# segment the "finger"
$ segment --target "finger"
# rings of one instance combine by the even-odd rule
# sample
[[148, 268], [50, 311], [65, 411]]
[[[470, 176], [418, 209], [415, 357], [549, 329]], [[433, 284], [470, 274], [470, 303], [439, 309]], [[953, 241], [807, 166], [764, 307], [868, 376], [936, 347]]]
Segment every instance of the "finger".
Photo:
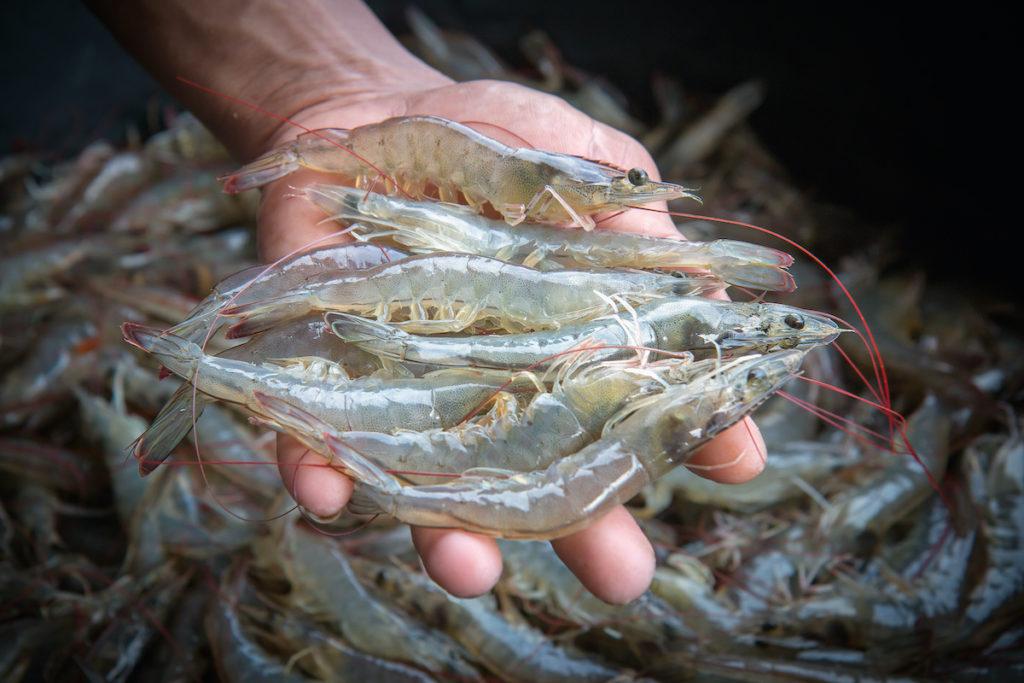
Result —
[[752, 419], [748, 417], [724, 431], [695, 453], [687, 463], [687, 467], [699, 475], [720, 483], [732, 484], [748, 482], [762, 472], [766, 463], [766, 447], [762, 436]]
[[329, 466], [326, 458], [312, 451], [294, 438], [284, 435], [277, 435], [277, 455], [279, 471], [283, 482], [291, 495], [301, 507], [320, 518], [329, 519], [336, 517], [348, 502], [353, 490], [353, 484], [350, 479]]
[[436, 583], [453, 595], [466, 598], [479, 596], [491, 590], [501, 576], [502, 568], [502, 559], [497, 543], [491, 538], [460, 530], [413, 527], [411, 531], [414, 545], [422, 560], [427, 573]]
[[336, 239], [326, 237], [345, 229], [335, 221], [329, 220], [324, 212], [303, 195], [302, 188], [317, 182], [338, 183], [338, 178], [306, 170], [300, 170], [264, 188], [261, 201], [258, 233], [259, 253], [263, 262], [272, 262], [298, 250], [311, 246], [322, 246], [332, 242], [340, 242], [352, 240], [348, 235], [338, 235]]
[[637, 598], [647, 590], [653, 578], [655, 567], [654, 550], [632, 516], [625, 508], [619, 506], [582, 531], [566, 537], [552, 541], [553, 548], [565, 564], [580, 580], [589, 591], [602, 600], [614, 604], [624, 604]]

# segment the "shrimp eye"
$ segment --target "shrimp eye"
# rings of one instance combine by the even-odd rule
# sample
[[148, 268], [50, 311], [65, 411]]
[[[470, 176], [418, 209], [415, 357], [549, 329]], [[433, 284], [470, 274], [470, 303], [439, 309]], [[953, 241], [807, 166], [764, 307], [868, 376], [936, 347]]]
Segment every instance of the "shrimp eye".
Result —
[[646, 184], [648, 181], [648, 175], [642, 168], [633, 168], [628, 171], [627, 178], [632, 185], [639, 186]]
[[748, 372], [747, 379], [747, 384], [762, 383], [767, 380], [767, 375], [763, 369], [759, 368], [753, 368]]
[[796, 329], [803, 329], [805, 325], [804, 318], [798, 314], [790, 313], [785, 316], [784, 319], [785, 324], [791, 328]]

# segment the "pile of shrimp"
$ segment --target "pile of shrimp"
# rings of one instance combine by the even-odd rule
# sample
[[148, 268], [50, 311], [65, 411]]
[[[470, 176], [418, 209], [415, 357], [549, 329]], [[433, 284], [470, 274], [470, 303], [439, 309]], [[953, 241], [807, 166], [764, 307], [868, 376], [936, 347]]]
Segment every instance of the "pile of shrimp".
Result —
[[[461, 124], [427, 117], [393, 120], [351, 131], [313, 131], [240, 170], [194, 117], [179, 114], [164, 131], [122, 147], [98, 141], [67, 162], [25, 153], [0, 160], [0, 319], [0, 677], [4, 680], [438, 680], [575, 681], [644, 680], [1005, 680], [1020, 676], [1024, 590], [1024, 438], [1020, 430], [1023, 340], [986, 300], [929, 282], [924, 273], [893, 267], [882, 244], [827, 254], [831, 271], [810, 252], [845, 244], [823, 210], [797, 190], [743, 122], [760, 97], [759, 86], [746, 84], [714, 101], [678, 101], [680, 91], [659, 83], [665, 120], [646, 129], [604, 83], [568, 66], [540, 34], [523, 42], [537, 75], [514, 74], [468, 36], [446, 34], [419, 13], [410, 18], [416, 49], [457, 78], [503, 77], [540, 86], [644, 139], [672, 182], [652, 183], [646, 173], [505, 145]], [[611, 606], [590, 595], [544, 541], [578, 531], [618, 503], [627, 505], [655, 547], [658, 565], [651, 590], [628, 606]], [[451, 597], [424, 575], [405, 524], [463, 528], [500, 538], [505, 571], [493, 593], [469, 600]], [[337, 176], [293, 192], [337, 225], [337, 235], [266, 265], [255, 262], [256, 187], [304, 164]], [[357, 481], [349, 511], [333, 522], [311, 519], [286, 495], [274, 456], [275, 433], [290, 434], [324, 459], [299, 466], [337, 468]], [[747, 484], [723, 485], [689, 459], [707, 440], [753, 414], [766, 444], [764, 473]], [[693, 207], [691, 186], [701, 186], [702, 214], [678, 223], [690, 242], [616, 233], [600, 227], [605, 215], [674, 193], [683, 211]], [[372, 156], [380, 138], [398, 156], [424, 139], [473, 152], [474, 170], [418, 158]], [[497, 158], [518, 166], [513, 179], [479, 172]], [[777, 243], [747, 225], [770, 226], [789, 237]], [[849, 215], [842, 228], [870, 235], [870, 227]]]

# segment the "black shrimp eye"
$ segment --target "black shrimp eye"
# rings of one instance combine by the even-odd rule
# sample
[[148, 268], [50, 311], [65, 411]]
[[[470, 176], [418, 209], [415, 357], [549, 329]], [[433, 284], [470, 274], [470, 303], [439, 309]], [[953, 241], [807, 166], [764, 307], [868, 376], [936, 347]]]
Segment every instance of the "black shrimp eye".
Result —
[[764, 370], [760, 368], [754, 368], [749, 371], [747, 377], [747, 382], [750, 383], [760, 382], [766, 380], [767, 376]]
[[632, 185], [639, 186], [646, 184], [648, 181], [648, 175], [642, 168], [633, 168], [628, 171], [627, 178]]
[[794, 329], [803, 329], [805, 325], [804, 318], [798, 314], [790, 313], [783, 318], [786, 325]]

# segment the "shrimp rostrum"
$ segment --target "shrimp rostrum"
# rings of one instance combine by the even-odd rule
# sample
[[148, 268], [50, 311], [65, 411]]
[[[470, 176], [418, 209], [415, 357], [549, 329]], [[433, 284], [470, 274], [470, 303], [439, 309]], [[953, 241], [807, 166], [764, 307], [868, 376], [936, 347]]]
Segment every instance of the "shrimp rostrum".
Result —
[[357, 514], [388, 514], [411, 525], [464, 529], [493, 536], [523, 539], [552, 539], [571, 534], [627, 500], [674, 467], [685, 464], [696, 449], [758, 407], [798, 370], [804, 354], [800, 351], [785, 351], [765, 356], [745, 356], [689, 383], [671, 388], [659, 396], [636, 403], [637, 411], [613, 426], [605, 437], [543, 469], [500, 476], [491, 471], [464, 477], [447, 484], [408, 487], [347, 446], [341, 432], [281, 399], [260, 393], [256, 396], [259, 412], [278, 427], [294, 435], [311, 448], [330, 456], [335, 464], [359, 482], [348, 509]]
[[351, 178], [358, 187], [374, 187], [380, 182], [390, 193], [398, 189], [408, 197], [423, 197], [430, 186], [436, 188], [441, 201], [455, 201], [460, 193], [476, 211], [491, 205], [511, 226], [525, 222], [570, 223], [588, 230], [594, 228], [593, 214], [619, 210], [627, 206], [694, 196], [689, 190], [675, 184], [655, 181], [641, 168], [624, 170], [571, 155], [527, 148], [510, 147], [461, 124], [434, 116], [397, 117], [349, 130], [323, 129], [310, 131], [256, 159], [224, 179], [226, 192], [239, 192], [266, 184], [304, 167]]

